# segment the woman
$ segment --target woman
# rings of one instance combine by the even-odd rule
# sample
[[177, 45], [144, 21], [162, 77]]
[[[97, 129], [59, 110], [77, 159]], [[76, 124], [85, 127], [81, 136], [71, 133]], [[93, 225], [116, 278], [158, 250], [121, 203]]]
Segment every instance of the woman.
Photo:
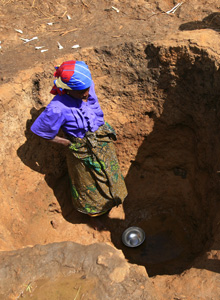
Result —
[[[67, 152], [67, 162], [71, 185], [73, 204], [78, 211], [85, 213], [93, 217], [101, 215], [109, 211], [112, 207], [117, 206], [122, 203], [127, 194], [127, 190], [120, 170], [113, 143], [116, 138], [115, 132], [111, 126], [104, 122], [103, 113], [98, 102], [90, 72], [88, 66], [82, 61], [65, 61], [61, 66], [56, 68], [54, 86], [50, 93], [56, 95], [43, 112], [34, 123], [31, 128], [32, 132], [41, 137], [69, 148]], [[57, 135], [61, 127], [65, 137], [61, 137]]]

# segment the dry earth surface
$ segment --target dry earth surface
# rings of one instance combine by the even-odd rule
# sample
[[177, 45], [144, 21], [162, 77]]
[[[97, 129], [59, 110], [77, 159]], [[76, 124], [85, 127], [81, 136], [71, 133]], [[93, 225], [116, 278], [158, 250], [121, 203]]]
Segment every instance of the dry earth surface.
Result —
[[[0, 252], [0, 299], [110, 299], [189, 300], [220, 300], [220, 232], [219, 228], [220, 112], [220, 3], [216, 1], [196, 0], [186, 1], [173, 13], [165, 13], [179, 3], [171, 0], [103, 1], [80, 0], [72, 1], [62, 0], [58, 1], [28, 0], [24, 1], [0, 0], [1, 35], [0, 94], [1, 163], [0, 176], [1, 189]], [[101, 232], [93, 229], [87, 216], [77, 213], [72, 206], [65, 157], [65, 149], [47, 143], [30, 134], [30, 126], [51, 99], [50, 89], [53, 83], [54, 66], [68, 59], [84, 60], [90, 67], [96, 86], [96, 91], [107, 121], [115, 127], [118, 137], [116, 148], [129, 193], [123, 205], [112, 210], [109, 215], [101, 218], [106, 228]], [[146, 231], [146, 242], [137, 249], [128, 249], [122, 245], [121, 236], [124, 228], [136, 224]], [[26, 43], [20, 38], [29, 39], [38, 38]], [[58, 42], [62, 45], [63, 49], [58, 49]], [[71, 48], [77, 44], [80, 48]]]

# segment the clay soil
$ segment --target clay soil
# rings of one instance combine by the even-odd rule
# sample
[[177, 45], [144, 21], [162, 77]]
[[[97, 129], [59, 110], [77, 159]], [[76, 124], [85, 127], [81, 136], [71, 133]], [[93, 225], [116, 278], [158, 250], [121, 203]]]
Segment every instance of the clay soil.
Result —
[[[120, 249], [130, 265], [136, 264], [145, 267], [146, 277], [150, 276], [153, 297], [142, 299], [175, 300], [220, 300], [219, 281], [220, 234], [219, 229], [219, 168], [220, 142], [219, 138], [220, 60], [220, 3], [215, 0], [187, 0], [173, 13], [166, 13], [179, 2], [170, 0], [163, 1], [149, 0], [128, 1], [106, 0], [99, 1], [83, 0], [70, 1], [30, 0], [23, 1], [0, 0], [1, 36], [0, 63], [1, 151], [1, 191], [0, 249], [4, 254], [38, 244], [45, 245], [56, 242], [73, 241], [82, 245], [104, 243]], [[100, 217], [106, 229], [98, 231], [94, 229], [89, 218], [75, 211], [72, 205], [64, 149], [41, 140], [31, 134], [29, 127], [52, 98], [49, 92], [53, 82], [54, 66], [68, 59], [84, 60], [90, 66], [96, 86], [96, 91], [107, 121], [115, 127], [118, 137], [116, 148], [121, 168], [127, 184], [129, 195], [123, 206], [113, 209], [108, 216]], [[146, 233], [146, 244], [132, 252], [121, 244], [121, 234], [126, 227], [134, 225], [142, 227]], [[19, 292], [7, 292], [12, 298], [17, 299]], [[38, 38], [26, 43], [21, 39], [30, 39], [34, 37]], [[58, 43], [64, 48], [59, 50]]]
[[[165, 13], [175, 6], [178, 2], [170, 0], [162, 1], [148, 0], [128, 1], [112, 1], [108, 0], [104, 1], [86, 1], [82, 0], [70, 1], [63, 0], [59, 1], [27, 0], [26, 1], [6, 0], [1, 0], [0, 14], [1, 22], [1, 81], [6, 82], [9, 80], [10, 76], [15, 75], [18, 71], [39, 65], [70, 53], [74, 56], [76, 50], [70, 48], [75, 45], [82, 47], [99, 47], [104, 45], [115, 46], [113, 45], [134, 41], [152, 41], [159, 38], [163, 39], [168, 35], [176, 34], [179, 31], [211, 28], [215, 30], [219, 30], [219, 2], [214, 0], [206, 1], [199, 1], [197, 0], [187, 1], [173, 14], [167, 14]], [[20, 38], [30, 39], [34, 37], [38, 37], [38, 39], [26, 44]], [[36, 51], [35, 46], [45, 46], [41, 49], [48, 49], [47, 52]], [[62, 51], [58, 49], [57, 41], [63, 46]], [[16, 32], [15, 29], [22, 30], [23, 33]], [[118, 9], [118, 12], [112, 8]]]

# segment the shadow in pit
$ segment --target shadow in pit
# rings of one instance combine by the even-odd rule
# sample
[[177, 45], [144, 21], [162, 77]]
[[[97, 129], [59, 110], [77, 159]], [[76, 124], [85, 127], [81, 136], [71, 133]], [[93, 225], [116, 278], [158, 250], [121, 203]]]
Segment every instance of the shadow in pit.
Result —
[[[184, 190], [188, 193], [191, 185], [190, 180], [191, 173], [189, 167], [190, 162], [187, 159], [189, 149], [182, 150], [184, 146], [193, 136], [192, 130], [176, 127], [166, 127], [163, 122], [157, 121], [151, 134], [142, 143], [125, 179], [128, 190], [128, 196], [123, 206], [125, 214], [125, 220], [112, 220], [112, 225], [111, 234], [112, 241], [117, 248], [122, 250], [129, 262], [144, 266], [149, 276], [180, 274], [187, 269], [191, 267], [194, 259], [202, 249], [201, 242], [197, 240], [198, 244], [198, 249], [191, 241], [194, 235], [191, 223], [196, 222], [194, 213], [185, 216], [185, 206], [187, 205], [182, 198]], [[145, 231], [146, 238], [143, 244], [136, 248], [129, 248], [123, 245], [121, 238], [123, 231], [130, 226], [137, 226], [141, 228]], [[183, 129], [182, 138], [182, 142], [178, 141], [178, 133]]]
[[[62, 216], [69, 222], [75, 224], [84, 223], [88, 223], [90, 226], [90, 218], [86, 215], [80, 213], [74, 209], [71, 199], [72, 199], [68, 174], [65, 155], [65, 148], [61, 145], [55, 145], [42, 138], [40, 138], [33, 134], [30, 129], [31, 126], [36, 119], [41, 113], [45, 108], [38, 109], [32, 108], [30, 112], [32, 117], [31, 119], [27, 120], [25, 134], [26, 138], [26, 142], [17, 150], [17, 153], [22, 162], [30, 168], [35, 171], [45, 175], [45, 180], [49, 187], [53, 190], [54, 194], [58, 201], [60, 208], [58, 207], [56, 203], [48, 203], [48, 212], [55, 212], [59, 213], [61, 208]], [[62, 135], [61, 131], [58, 135]]]
[[210, 29], [214, 30], [218, 32], [220, 31], [220, 13], [218, 12], [216, 12], [211, 14], [206, 17], [201, 21], [194, 21], [185, 23], [180, 25], [179, 30], [183, 31], [188, 30], [195, 30], [206, 29]]
[[[112, 240], [116, 247], [122, 250], [129, 262], [144, 266], [150, 276], [179, 274], [192, 267], [206, 269], [220, 273], [220, 265], [207, 258], [201, 263], [206, 251], [213, 249], [213, 228], [219, 206], [218, 200], [220, 191], [218, 171], [220, 167], [220, 144], [219, 135], [220, 125], [219, 121], [220, 115], [219, 99], [220, 95], [220, 87], [218, 83], [220, 79], [220, 71], [214, 67], [214, 63], [204, 52], [204, 57], [197, 58], [192, 66], [189, 56], [179, 56], [175, 65], [175, 75], [166, 63], [162, 67], [158, 57], [158, 47], [148, 46], [152, 49], [146, 49], [151, 68], [160, 69], [157, 80], [159, 90], [163, 90], [165, 99], [160, 99], [163, 104], [163, 111], [159, 118], [155, 119], [153, 131], [144, 139], [131, 166], [125, 179], [128, 190], [128, 197], [124, 203], [125, 221], [112, 220], [117, 231], [112, 230]], [[127, 248], [122, 244], [121, 237], [124, 230], [130, 226], [139, 226], [146, 232], [145, 242], [137, 248]]]
[[[145, 266], [148, 276], [180, 274], [191, 267], [209, 270], [220, 273], [220, 261], [216, 259], [207, 259], [205, 252], [212, 248], [212, 214], [216, 208], [212, 198], [217, 198], [218, 189], [213, 188], [217, 192], [210, 195], [210, 202], [202, 203], [208, 190], [213, 189], [207, 182], [214, 183], [208, 170], [200, 170], [198, 159], [202, 155], [196, 152], [197, 138], [195, 132], [183, 124], [174, 126], [168, 126], [162, 121], [157, 121], [153, 131], [144, 141], [139, 149], [135, 160], [132, 164], [126, 177], [126, 184], [128, 188], [128, 196], [124, 205], [125, 221], [112, 220], [112, 241], [117, 248], [122, 250], [129, 263]], [[124, 230], [131, 226], [138, 226], [145, 231], [146, 238], [143, 244], [136, 248], [129, 248], [123, 245], [121, 238]], [[204, 187], [204, 195], [200, 194]], [[219, 179], [216, 178], [216, 187]]]

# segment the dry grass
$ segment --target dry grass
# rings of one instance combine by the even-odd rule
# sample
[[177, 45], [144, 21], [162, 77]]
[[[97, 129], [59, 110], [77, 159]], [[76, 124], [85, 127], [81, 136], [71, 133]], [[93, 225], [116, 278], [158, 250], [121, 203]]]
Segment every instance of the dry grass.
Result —
[[10, 3], [12, 3], [16, 1], [17, 0], [0, 0], [0, 5], [4, 6]]

